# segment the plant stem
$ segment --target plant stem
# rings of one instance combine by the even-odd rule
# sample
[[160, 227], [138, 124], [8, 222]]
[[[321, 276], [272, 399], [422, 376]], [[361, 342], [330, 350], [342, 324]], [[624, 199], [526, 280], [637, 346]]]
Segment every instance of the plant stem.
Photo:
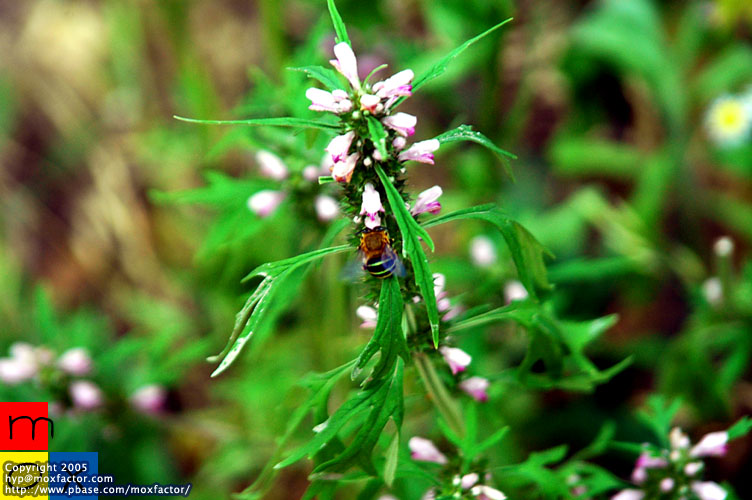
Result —
[[463, 419], [459, 408], [451, 397], [448, 391], [435, 370], [431, 361], [424, 353], [416, 353], [413, 357], [417, 369], [434, 404], [441, 415], [448, 425], [459, 437], [463, 437], [465, 432]]

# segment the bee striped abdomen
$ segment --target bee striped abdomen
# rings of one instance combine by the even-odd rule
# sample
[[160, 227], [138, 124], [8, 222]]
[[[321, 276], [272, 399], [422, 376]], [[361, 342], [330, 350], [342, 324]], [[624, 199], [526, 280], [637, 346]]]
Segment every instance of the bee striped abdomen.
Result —
[[364, 268], [368, 273], [377, 278], [381, 279], [386, 278], [392, 275], [397, 265], [397, 259], [396, 255], [388, 255], [385, 253], [371, 258], [365, 263]]

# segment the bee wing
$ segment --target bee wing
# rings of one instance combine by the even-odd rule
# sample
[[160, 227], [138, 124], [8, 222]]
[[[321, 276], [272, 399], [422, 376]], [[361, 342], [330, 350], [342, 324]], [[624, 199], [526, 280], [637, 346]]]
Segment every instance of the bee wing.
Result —
[[357, 255], [348, 260], [347, 262], [340, 272], [340, 280], [346, 282], [354, 283], [365, 276], [365, 271], [363, 268], [363, 255], [361, 251], [358, 251]]
[[394, 259], [395, 263], [395, 267], [392, 273], [398, 276], [404, 278], [406, 274], [406, 270], [404, 265], [402, 261], [395, 251], [390, 246], [386, 246], [384, 253], [388, 255], [389, 257]]

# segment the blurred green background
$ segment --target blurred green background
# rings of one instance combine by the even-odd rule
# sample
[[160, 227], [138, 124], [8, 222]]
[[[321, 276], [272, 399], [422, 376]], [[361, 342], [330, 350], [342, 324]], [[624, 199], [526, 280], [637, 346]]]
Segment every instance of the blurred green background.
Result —
[[[80, 374], [44, 368], [33, 378], [0, 383], [1, 400], [50, 401], [61, 423], [52, 447], [62, 451], [100, 451], [100, 468], [124, 482], [194, 482], [193, 498], [225, 497], [248, 486], [272, 454], [287, 417], [304, 394], [295, 383], [308, 370], [325, 371], [351, 359], [370, 334], [357, 328], [358, 291], [338, 279], [346, 258], [327, 262], [300, 286], [301, 296], [275, 311], [277, 326], [260, 333], [238, 365], [216, 380], [204, 358], [221, 350], [248, 287], [239, 281], [254, 266], [316, 246], [329, 228], [313, 211], [313, 196], [336, 188], [303, 187], [273, 215], [262, 219], [247, 210], [246, 199], [261, 186], [255, 152], [271, 149], [295, 172], [320, 161], [325, 137], [268, 130], [192, 125], [173, 120], [173, 115], [218, 119], [310, 114], [304, 94], [311, 81], [286, 67], [326, 63], [334, 39], [324, 0], [4, 1], [0, 7], [0, 355], [11, 361], [24, 341], [38, 350], [28, 356], [58, 358], [72, 348], [85, 348], [92, 365]], [[468, 122], [515, 155], [513, 183], [493, 156], [472, 146], [441, 149], [435, 166], [412, 167], [410, 184], [416, 192], [439, 183], [445, 210], [494, 201], [525, 224], [557, 257], [548, 264], [558, 310], [574, 320], [615, 313], [620, 318], [592, 354], [604, 368], [632, 354], [633, 366], [593, 392], [536, 391], [497, 383], [485, 411], [491, 423], [510, 423], [515, 433], [493, 456], [503, 464], [554, 444], [586, 445], [604, 421], [616, 420], [621, 438], [639, 440], [641, 431], [630, 415], [653, 391], [685, 399], [681, 424], [698, 432], [713, 430], [752, 410], [752, 267], [749, 260], [752, 227], [752, 5], [745, 0], [666, 1], [339, 0], [338, 4], [362, 66], [421, 70], [466, 39], [511, 15], [514, 21], [454, 61], [448, 72], [408, 101], [404, 110], [419, 116], [418, 141]], [[432, 267], [447, 275], [448, 288], [466, 307], [504, 301], [504, 287], [515, 274], [501, 239], [478, 224], [437, 229]], [[520, 357], [521, 347], [507, 327], [462, 339], [487, 373], [498, 372]], [[745, 498], [751, 498], [752, 444], [749, 439], [712, 467]], [[284, 470], [268, 498], [299, 498], [306, 485], [305, 469]], [[88, 410], [70, 390], [81, 379], [93, 383], [98, 403]], [[476, 237], [487, 237], [499, 254], [486, 263], [471, 251]], [[614, 455], [602, 461], [624, 477], [630, 461]], [[734, 243], [730, 255], [713, 246], [725, 235]], [[719, 99], [731, 100], [730, 116], [720, 114]]]

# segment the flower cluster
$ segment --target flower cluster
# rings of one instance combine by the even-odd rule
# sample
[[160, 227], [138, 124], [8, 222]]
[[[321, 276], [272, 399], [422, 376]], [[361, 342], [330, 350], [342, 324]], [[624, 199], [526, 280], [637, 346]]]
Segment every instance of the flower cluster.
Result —
[[404, 70], [386, 79], [370, 85], [367, 78], [363, 83], [359, 78], [357, 60], [349, 44], [341, 41], [334, 48], [335, 59], [330, 61], [334, 68], [346, 78], [350, 86], [349, 90], [337, 89], [330, 92], [316, 88], [307, 89], [306, 97], [312, 102], [308, 109], [338, 114], [347, 125], [344, 133], [333, 138], [325, 150], [331, 157], [330, 173], [336, 182], [349, 183], [357, 166], [367, 167], [385, 160], [378, 148], [366, 149], [364, 143], [356, 132], [364, 117], [370, 116], [378, 119], [385, 128], [394, 132], [391, 142], [391, 147], [400, 162], [415, 161], [431, 164], [435, 163], [433, 154], [439, 147], [439, 141], [434, 139], [415, 143], [405, 150], [406, 138], [414, 134], [418, 117], [402, 112], [393, 112], [393, 108], [400, 98], [411, 96], [413, 75], [412, 70]]
[[[452, 482], [453, 491], [450, 493], [452, 498], [462, 498], [480, 500], [503, 500], [507, 498], [502, 492], [483, 483], [491, 480], [490, 475], [483, 474], [484, 481], [480, 480], [482, 475], [477, 472], [472, 472], [467, 474], [455, 476]], [[413, 460], [434, 463], [445, 466], [448, 462], [447, 457], [439, 450], [432, 441], [415, 435], [409, 440], [408, 445]], [[421, 500], [431, 500], [436, 498], [436, 491], [431, 488]]]
[[752, 129], [752, 87], [745, 92], [738, 95], [727, 94], [717, 98], [708, 108], [705, 119], [706, 130], [710, 138], [720, 146], [730, 146], [737, 145], [745, 140], [749, 140]]
[[721, 456], [725, 455], [729, 439], [728, 432], [715, 432], [705, 435], [696, 445], [692, 446], [689, 437], [678, 428], [674, 428], [669, 434], [670, 450], [660, 450], [647, 447], [637, 460], [630, 480], [640, 488], [625, 489], [613, 496], [611, 500], [642, 500], [648, 498], [662, 498], [670, 494], [672, 498], [696, 498], [700, 500], [724, 500], [727, 496], [727, 491], [715, 482], [701, 480], [701, 473], [704, 467], [702, 459], [706, 457]]
[[[248, 209], [261, 219], [272, 215], [288, 196], [287, 189], [282, 185], [277, 189], [266, 189], [258, 191], [249, 197], [247, 201]], [[290, 177], [290, 169], [276, 154], [263, 150], [256, 153], [255, 159], [261, 176], [283, 183]], [[334, 198], [325, 194], [316, 194], [313, 200], [313, 207], [319, 221], [328, 222], [336, 218], [339, 214], [339, 205]], [[328, 175], [332, 157], [327, 153], [323, 159], [320, 166], [309, 165], [304, 168], [301, 173], [303, 179], [317, 186], [319, 175]]]
[[[53, 402], [50, 407], [61, 413], [67, 406], [77, 411], [94, 411], [101, 408], [105, 403], [105, 397], [99, 386], [89, 378], [94, 372], [93, 362], [89, 353], [85, 348], [77, 347], [69, 349], [56, 358], [54, 351], [42, 346], [35, 346], [22, 342], [16, 342], [10, 346], [8, 357], [0, 358], [0, 382], [10, 386], [31, 382], [54, 389], [62, 388], [69, 400]], [[130, 402], [135, 409], [144, 413], [157, 414], [163, 409], [166, 398], [166, 391], [162, 386], [150, 385], [137, 389], [131, 397]]]

